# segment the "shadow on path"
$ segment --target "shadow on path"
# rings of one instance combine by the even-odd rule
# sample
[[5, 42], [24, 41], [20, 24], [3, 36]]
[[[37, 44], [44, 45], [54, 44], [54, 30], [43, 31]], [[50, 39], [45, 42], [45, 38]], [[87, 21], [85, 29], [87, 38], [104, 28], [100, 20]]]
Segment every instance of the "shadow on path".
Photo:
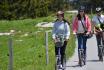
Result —
[[72, 67], [77, 68], [75, 67], [80, 67], [77, 63], [76, 65], [66, 66], [67, 67]]
[[87, 60], [87, 62], [101, 62], [98, 60]]
[[77, 68], [75, 67], [80, 67], [78, 63], [78, 61], [72, 61], [76, 64], [72, 65], [68, 65], [65, 67], [72, 67]]
[[[80, 67], [78, 64], [78, 62], [79, 61], [72, 61], [75, 63], [77, 63], [77, 64], [68, 66], [68, 65], [65, 67], [74, 67], [72, 68]], [[98, 60], [88, 60], [85, 62], [101, 62]]]

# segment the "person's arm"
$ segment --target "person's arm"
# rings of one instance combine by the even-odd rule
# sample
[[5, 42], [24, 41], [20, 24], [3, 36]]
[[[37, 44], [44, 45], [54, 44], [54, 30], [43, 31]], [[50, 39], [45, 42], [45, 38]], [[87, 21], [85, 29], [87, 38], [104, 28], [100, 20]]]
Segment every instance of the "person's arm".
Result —
[[56, 37], [56, 29], [57, 31], [56, 27], [57, 27], [55, 23], [54, 23], [52, 31], [52, 38], [55, 44], [57, 42]]
[[55, 39], [56, 32], [56, 28], [55, 23], [54, 23], [52, 31], [52, 39]]
[[66, 23], [66, 40], [68, 40], [70, 36], [70, 27], [68, 23]]
[[87, 22], [87, 24], [88, 28], [87, 26], [88, 32], [91, 32], [91, 22], [88, 16], [86, 16]]
[[95, 20], [95, 15], [92, 19], [91, 24], [92, 22], [92, 28], [95, 35], [96, 33], [95, 25], [96, 27]]
[[92, 25], [94, 34], [96, 34], [96, 32], [99, 32], [103, 30], [100, 28], [100, 24], [96, 24], [95, 17], [93, 17], [92, 20]]
[[93, 20], [90, 22], [92, 22], [92, 26], [94, 34], [96, 33], [95, 29], [95, 25]]
[[73, 34], [76, 34], [77, 30], [77, 28], [78, 24], [77, 23], [78, 21], [77, 17], [75, 17], [72, 23]]

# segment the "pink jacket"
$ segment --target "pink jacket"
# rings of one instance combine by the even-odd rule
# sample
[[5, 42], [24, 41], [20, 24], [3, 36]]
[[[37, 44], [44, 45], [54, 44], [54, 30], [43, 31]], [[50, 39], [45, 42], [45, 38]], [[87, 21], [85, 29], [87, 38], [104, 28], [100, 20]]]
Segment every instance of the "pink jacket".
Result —
[[[76, 33], [78, 29], [78, 18], [76, 17], [73, 22], [72, 28], [74, 33]], [[86, 14], [85, 17], [86, 20], [85, 23], [86, 21], [85, 25], [88, 31], [90, 32], [91, 30], [91, 23], [89, 18]]]

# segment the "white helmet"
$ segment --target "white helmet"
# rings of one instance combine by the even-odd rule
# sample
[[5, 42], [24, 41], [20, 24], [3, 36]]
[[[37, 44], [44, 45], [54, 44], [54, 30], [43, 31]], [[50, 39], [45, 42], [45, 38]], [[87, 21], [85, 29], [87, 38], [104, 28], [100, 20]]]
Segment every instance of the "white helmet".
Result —
[[101, 12], [102, 10], [102, 8], [101, 7], [97, 7], [96, 10], [96, 12]]

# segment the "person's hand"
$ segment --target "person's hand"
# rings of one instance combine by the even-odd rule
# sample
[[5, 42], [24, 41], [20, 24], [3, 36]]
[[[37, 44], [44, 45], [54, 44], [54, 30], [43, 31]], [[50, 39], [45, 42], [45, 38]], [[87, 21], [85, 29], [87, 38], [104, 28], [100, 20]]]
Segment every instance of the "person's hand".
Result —
[[96, 34], [102, 31], [96, 29], [94, 32], [94, 34]]
[[97, 34], [96, 30], [95, 32], [94, 30], [94, 34]]
[[90, 34], [90, 32], [87, 32], [86, 35]]
[[101, 27], [99, 30], [102, 32], [102, 31]]
[[75, 32], [73, 32], [74, 37], [77, 38], [77, 33]]
[[76, 35], [76, 32], [73, 32], [74, 35]]
[[57, 41], [57, 39], [53, 39], [54, 41], [55, 44]]
[[70, 39], [65, 39], [65, 41], [68, 41]]

